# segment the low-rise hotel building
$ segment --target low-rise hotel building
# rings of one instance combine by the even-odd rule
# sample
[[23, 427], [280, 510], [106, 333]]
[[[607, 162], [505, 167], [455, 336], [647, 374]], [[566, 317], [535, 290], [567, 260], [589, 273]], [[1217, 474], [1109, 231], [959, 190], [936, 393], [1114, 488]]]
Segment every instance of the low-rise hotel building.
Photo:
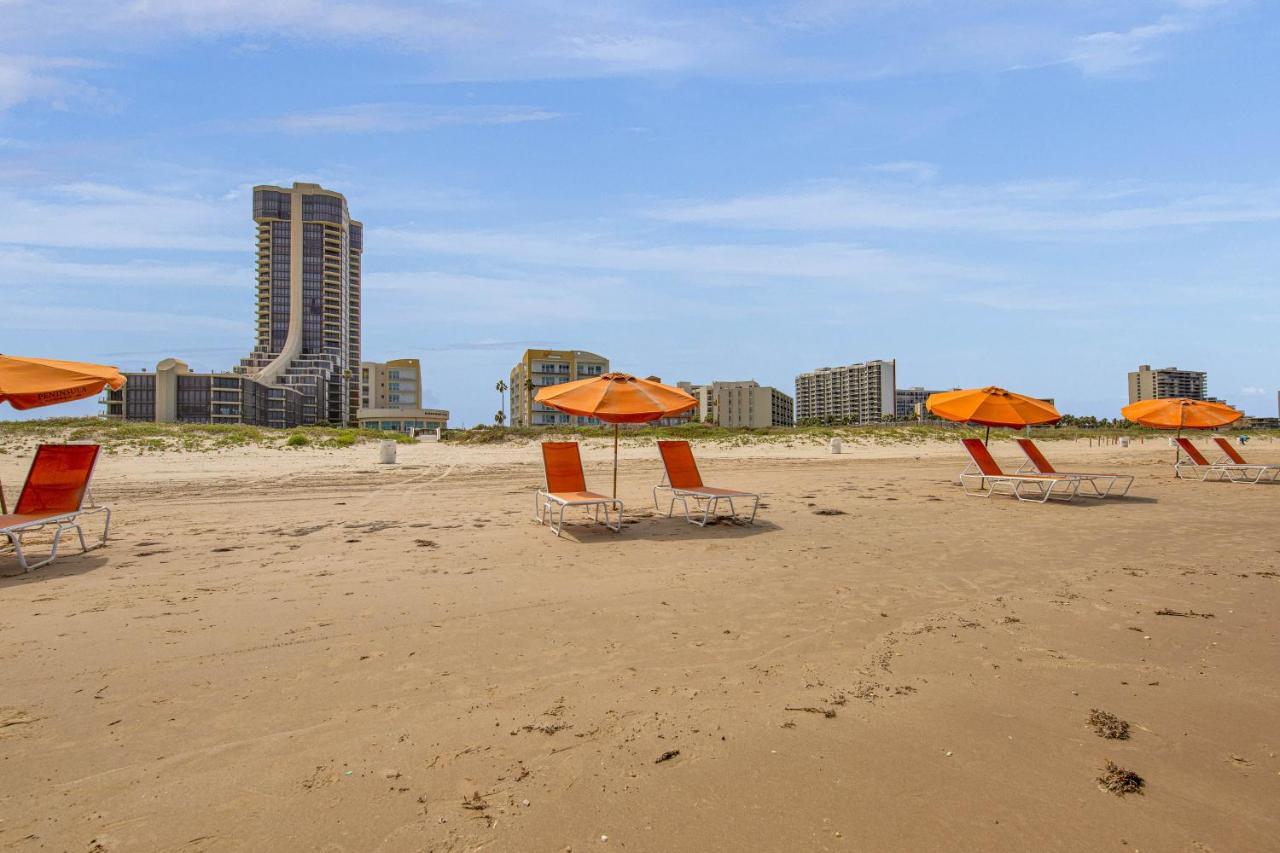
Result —
[[609, 360], [597, 354], [580, 350], [563, 350], [529, 349], [512, 369], [509, 376], [510, 426], [517, 427], [564, 425], [599, 425], [598, 419], [566, 414], [534, 401], [539, 388], [603, 375], [609, 372]]
[[682, 381], [677, 385], [699, 401], [695, 418], [702, 422], [730, 428], [763, 428], [781, 426], [795, 426], [794, 400], [782, 391], [769, 386], [762, 386], [754, 380], [741, 381], [716, 381], [702, 386]]
[[447, 410], [423, 408], [421, 404], [424, 396], [420, 360], [407, 358], [381, 362], [360, 362], [360, 407], [357, 413], [357, 422], [361, 428], [410, 433], [447, 428], [449, 415]]

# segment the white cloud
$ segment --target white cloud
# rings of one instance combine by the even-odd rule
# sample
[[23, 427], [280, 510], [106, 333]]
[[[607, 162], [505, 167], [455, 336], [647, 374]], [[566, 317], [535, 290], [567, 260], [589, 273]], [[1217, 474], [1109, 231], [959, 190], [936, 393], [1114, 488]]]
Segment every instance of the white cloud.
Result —
[[0, 112], [30, 101], [46, 102], [58, 109], [66, 109], [72, 104], [88, 106], [95, 109], [114, 109], [119, 102], [112, 93], [89, 85], [68, 75], [68, 71], [98, 67], [97, 63], [75, 58], [0, 54]]
[[696, 244], [642, 243], [589, 232], [443, 231], [401, 229], [373, 229], [367, 232], [366, 243], [391, 253], [424, 253], [445, 257], [473, 257], [493, 262], [565, 269], [592, 269], [619, 272], [659, 272], [697, 279], [706, 285], [722, 280], [735, 287], [781, 278], [786, 280], [831, 279], [875, 289], [896, 289], [910, 282], [965, 279], [988, 280], [1000, 274], [990, 268], [898, 255], [885, 250], [838, 242], [813, 242], [768, 244], [704, 243]]
[[133, 190], [105, 184], [83, 182], [57, 186], [38, 196], [0, 190], [0, 244], [40, 247], [102, 249], [179, 249], [201, 251], [245, 251], [251, 240], [252, 224], [243, 201], [230, 202], [189, 195], [170, 195], [160, 191]]
[[71, 260], [56, 254], [23, 248], [13, 249], [0, 248], [0, 280], [19, 286], [39, 283], [42, 288], [76, 285], [98, 285], [127, 284], [133, 287], [158, 286], [169, 288], [247, 288], [255, 281], [252, 266], [241, 268], [230, 265], [199, 263], [174, 264], [141, 259], [116, 262]]
[[936, 177], [938, 173], [938, 167], [931, 163], [919, 161], [895, 161], [878, 164], [868, 167], [868, 171], [884, 174], [907, 176], [921, 181], [930, 180]]
[[1240, 392], [1242, 396], [1260, 396], [1269, 395], [1274, 392], [1259, 386], [1244, 386]]
[[291, 133], [308, 134], [328, 132], [347, 133], [400, 132], [466, 125], [501, 125], [547, 121], [560, 118], [562, 114], [534, 107], [493, 105], [460, 107], [434, 107], [408, 104], [368, 103], [315, 111], [291, 113], [263, 120], [239, 120], [227, 126], [250, 130], [278, 130]]
[[988, 185], [897, 184], [890, 182], [824, 182], [790, 190], [716, 200], [693, 200], [658, 205], [649, 214], [664, 221], [759, 229], [835, 231], [913, 230], [947, 233], [969, 232], [1043, 238], [1122, 231], [1280, 221], [1280, 186], [1237, 186], [1181, 189], [1138, 185], [1043, 181]]

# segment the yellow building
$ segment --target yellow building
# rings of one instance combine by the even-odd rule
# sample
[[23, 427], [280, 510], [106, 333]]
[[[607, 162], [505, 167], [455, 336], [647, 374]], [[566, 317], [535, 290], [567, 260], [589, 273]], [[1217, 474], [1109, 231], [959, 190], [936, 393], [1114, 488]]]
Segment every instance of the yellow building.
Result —
[[360, 362], [360, 407], [357, 414], [358, 425], [364, 428], [413, 433], [447, 428], [449, 412], [445, 410], [421, 408], [424, 394], [420, 363], [418, 359], [395, 359], [384, 363], [374, 362]]
[[421, 369], [419, 359], [395, 359], [384, 363], [364, 361], [360, 363], [361, 377], [361, 408], [412, 408], [420, 406], [423, 398]]
[[598, 419], [571, 416], [534, 402], [534, 398], [539, 388], [602, 375], [609, 372], [609, 362], [607, 358], [590, 352], [574, 350], [552, 350], [530, 349], [525, 352], [521, 360], [512, 370], [509, 377], [510, 409], [509, 424], [514, 427], [563, 425], [594, 425], [599, 423]]

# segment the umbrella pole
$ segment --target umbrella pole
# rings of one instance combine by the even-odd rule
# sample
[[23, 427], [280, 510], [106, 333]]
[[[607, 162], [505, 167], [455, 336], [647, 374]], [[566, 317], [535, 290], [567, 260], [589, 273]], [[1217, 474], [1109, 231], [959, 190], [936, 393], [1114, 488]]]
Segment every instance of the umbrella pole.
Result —
[[3, 487], [0, 483], [0, 515], [7, 515], [7, 505], [5, 501]]
[[615, 423], [614, 461], [613, 482], [613, 496], [616, 500], [617, 494], [618, 459], [619, 425]]
[[987, 425], [986, 430], [986, 434], [984, 440], [984, 445], [989, 445], [989, 440], [991, 427]]

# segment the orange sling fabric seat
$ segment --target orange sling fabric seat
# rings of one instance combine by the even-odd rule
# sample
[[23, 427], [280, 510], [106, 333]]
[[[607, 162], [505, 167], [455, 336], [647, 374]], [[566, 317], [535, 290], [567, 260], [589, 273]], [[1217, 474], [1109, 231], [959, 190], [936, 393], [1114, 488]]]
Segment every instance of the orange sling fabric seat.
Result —
[[1177, 437], [1176, 441], [1182, 450], [1192, 461], [1196, 466], [1205, 467], [1212, 467], [1208, 460], [1190, 440], [1184, 437]]
[[1215, 436], [1214, 441], [1232, 463], [1243, 466], [1248, 464], [1237, 450], [1233, 447], [1229, 441], [1221, 436]]
[[[586, 488], [585, 477], [581, 461], [578, 442], [543, 442], [541, 446], [546, 480], [546, 487], [535, 492], [535, 519], [545, 525], [553, 504], [559, 509], [558, 518], [553, 514], [551, 526], [558, 538], [562, 530], [565, 510], [570, 506], [581, 506], [596, 507], [597, 517], [600, 507], [605, 511], [605, 525], [616, 532], [621, 531], [623, 502], [591, 491]], [[611, 522], [611, 512], [615, 508], [617, 512], [617, 524]]]
[[[0, 533], [9, 539], [24, 570], [34, 569], [55, 559], [61, 535], [67, 530], [76, 530], [84, 551], [89, 551], [78, 518], [88, 512], [104, 512], [106, 519], [102, 539], [95, 547], [105, 543], [110, 520], [110, 508], [96, 507], [86, 511], [84, 505], [100, 449], [98, 445], [40, 445], [37, 450], [13, 513], [0, 516]], [[51, 525], [56, 527], [51, 553], [47, 559], [31, 564], [27, 562], [23, 547], [23, 534]]]

